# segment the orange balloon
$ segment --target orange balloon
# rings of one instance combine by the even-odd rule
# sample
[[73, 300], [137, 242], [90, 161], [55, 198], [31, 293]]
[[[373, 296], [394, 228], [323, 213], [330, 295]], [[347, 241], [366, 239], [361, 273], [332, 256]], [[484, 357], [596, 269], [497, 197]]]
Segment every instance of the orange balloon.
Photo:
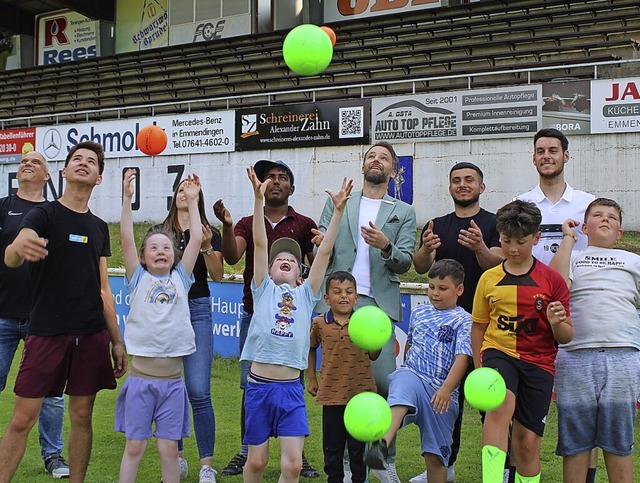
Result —
[[160, 154], [166, 148], [168, 140], [165, 131], [160, 127], [156, 125], [149, 125], [142, 128], [139, 132], [136, 139], [138, 148], [144, 153], [152, 156]]
[[336, 42], [336, 35], [334, 31], [329, 27], [325, 26], [321, 26], [320, 28], [327, 33], [327, 34], [331, 40], [332, 46], [335, 46]]

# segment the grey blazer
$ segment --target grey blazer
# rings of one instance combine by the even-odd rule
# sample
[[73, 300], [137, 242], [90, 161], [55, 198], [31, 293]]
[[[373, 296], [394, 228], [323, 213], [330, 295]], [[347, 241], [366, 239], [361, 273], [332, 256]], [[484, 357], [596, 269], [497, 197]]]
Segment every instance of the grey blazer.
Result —
[[[399, 275], [410, 270], [415, 245], [416, 229], [416, 215], [413, 206], [393, 198], [387, 194], [382, 201], [375, 225], [383, 231], [393, 245], [390, 257], [385, 259], [378, 248], [369, 247], [370, 273], [370, 281], [372, 288], [372, 295], [378, 307], [385, 311], [391, 319], [398, 321], [402, 320]], [[348, 200], [326, 275], [339, 270], [352, 272], [360, 233], [359, 220], [359, 209], [363, 191], [358, 191]], [[325, 232], [328, 227], [333, 211], [333, 201], [329, 198], [324, 207], [318, 226], [320, 231]], [[323, 302], [315, 308], [319, 311], [324, 311], [328, 308]]]

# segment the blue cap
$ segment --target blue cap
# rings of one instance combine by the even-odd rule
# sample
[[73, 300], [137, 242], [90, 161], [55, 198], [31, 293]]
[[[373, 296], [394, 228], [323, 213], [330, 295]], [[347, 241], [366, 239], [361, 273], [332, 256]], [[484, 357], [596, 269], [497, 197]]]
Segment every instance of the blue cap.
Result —
[[281, 160], [275, 160], [277, 161], [263, 159], [256, 162], [254, 166], [254, 170], [258, 179], [262, 182], [264, 182], [267, 172], [274, 167], [278, 167], [284, 169], [288, 172], [289, 177], [291, 186], [294, 186], [294, 176], [292, 170]]

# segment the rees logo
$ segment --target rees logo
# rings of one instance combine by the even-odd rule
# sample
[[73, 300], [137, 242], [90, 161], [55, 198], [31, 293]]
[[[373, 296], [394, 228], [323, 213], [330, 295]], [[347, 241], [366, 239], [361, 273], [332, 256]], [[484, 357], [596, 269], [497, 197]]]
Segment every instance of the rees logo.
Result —
[[44, 29], [45, 31], [45, 47], [52, 47], [54, 38], [58, 45], [68, 45], [69, 41], [65, 33], [67, 25], [67, 18], [62, 17], [50, 19], [45, 21]]

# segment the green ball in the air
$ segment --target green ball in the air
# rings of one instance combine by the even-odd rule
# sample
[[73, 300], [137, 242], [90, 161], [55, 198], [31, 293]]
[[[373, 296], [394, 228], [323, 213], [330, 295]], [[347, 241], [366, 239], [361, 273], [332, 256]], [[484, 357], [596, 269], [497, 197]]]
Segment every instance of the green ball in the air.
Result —
[[506, 385], [504, 380], [500, 373], [494, 369], [487, 367], [481, 367], [475, 369], [468, 375], [464, 384], [464, 389], [465, 397], [469, 404], [478, 410], [486, 412], [497, 409], [504, 401], [506, 394]]
[[333, 53], [333, 48], [331, 40], [327, 33], [317, 26], [312, 24], [302, 24], [291, 30], [287, 35], [283, 43], [283, 54], [285, 62], [292, 71], [301, 76], [310, 76], [318, 74], [328, 67], [332, 59]]

